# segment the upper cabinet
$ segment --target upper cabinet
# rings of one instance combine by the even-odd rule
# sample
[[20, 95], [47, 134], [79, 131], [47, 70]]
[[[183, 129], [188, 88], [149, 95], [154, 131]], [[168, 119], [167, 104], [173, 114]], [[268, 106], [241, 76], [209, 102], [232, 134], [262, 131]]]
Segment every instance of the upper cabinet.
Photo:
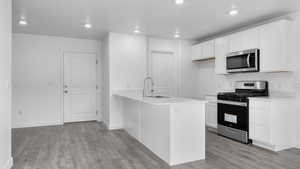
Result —
[[199, 61], [204, 60], [213, 59], [215, 58], [214, 53], [214, 41], [212, 40], [210, 41], [208, 41], [198, 44], [192, 46], [192, 60], [195, 61]]
[[289, 57], [287, 51], [287, 42], [288, 44], [287, 35], [288, 31], [287, 29], [290, 21], [286, 20], [282, 20], [268, 24], [259, 27], [260, 39], [260, 71], [263, 72], [272, 72], [291, 71], [291, 68], [289, 64]]
[[239, 32], [223, 37], [218, 38], [214, 40], [198, 44], [192, 47], [192, 60], [204, 60], [211, 59], [215, 58], [215, 70], [216, 74], [226, 74], [226, 55], [229, 53], [258, 48], [260, 51], [259, 59], [260, 65], [260, 72], [277, 72], [292, 71], [292, 67], [290, 64], [290, 60], [288, 52], [288, 31], [289, 25], [291, 21], [283, 19], [281, 20]]
[[233, 34], [229, 36], [230, 46], [230, 52], [234, 52], [251, 49], [258, 48], [259, 48], [259, 32], [258, 28], [253, 28], [255, 29], [251, 29]]
[[222, 37], [217, 39], [215, 39], [215, 73], [218, 74], [227, 74], [226, 69], [226, 56], [229, 52], [229, 38], [227, 35], [226, 37]]
[[192, 48], [192, 59], [193, 61], [201, 59], [203, 55], [203, 45], [201, 44], [195, 44], [197, 45], [193, 45]]

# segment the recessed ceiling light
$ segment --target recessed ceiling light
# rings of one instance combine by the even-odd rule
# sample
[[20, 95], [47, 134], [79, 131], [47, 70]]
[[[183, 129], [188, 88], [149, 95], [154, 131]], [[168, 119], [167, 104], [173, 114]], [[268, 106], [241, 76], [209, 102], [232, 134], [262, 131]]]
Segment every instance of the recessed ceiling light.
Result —
[[177, 31], [174, 35], [174, 38], [180, 38], [180, 35]]
[[234, 16], [238, 14], [240, 12], [236, 9], [233, 9], [229, 11], [229, 15]]
[[175, 0], [175, 4], [180, 5], [184, 3], [184, 0]]
[[138, 27], [136, 27], [133, 32], [136, 34], [140, 34], [141, 32]]
[[28, 24], [26, 20], [23, 19], [19, 21], [19, 25], [24, 26], [26, 26]]
[[88, 23], [87, 23], [83, 26], [87, 29], [93, 28], [92, 27], [92, 25]]

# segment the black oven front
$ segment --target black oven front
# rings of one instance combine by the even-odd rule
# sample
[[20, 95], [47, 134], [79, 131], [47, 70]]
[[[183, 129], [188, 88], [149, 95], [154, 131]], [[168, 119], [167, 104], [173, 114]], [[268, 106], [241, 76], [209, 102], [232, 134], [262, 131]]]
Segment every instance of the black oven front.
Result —
[[244, 143], [249, 143], [249, 138], [248, 134], [249, 128], [249, 115], [248, 102], [226, 101], [228, 100], [218, 100], [218, 134]]

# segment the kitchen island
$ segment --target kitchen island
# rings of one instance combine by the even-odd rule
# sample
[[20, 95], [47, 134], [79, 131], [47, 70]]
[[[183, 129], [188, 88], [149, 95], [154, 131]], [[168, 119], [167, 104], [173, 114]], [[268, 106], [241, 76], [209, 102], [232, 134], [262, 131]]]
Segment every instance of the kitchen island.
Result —
[[149, 149], [155, 154], [171, 166], [188, 162], [205, 159], [205, 101], [182, 98], [159, 98], [143, 97], [141, 93], [137, 92], [119, 91], [114, 94], [115, 98], [120, 100], [121, 104], [120, 110], [123, 115], [123, 129], [126, 131]]

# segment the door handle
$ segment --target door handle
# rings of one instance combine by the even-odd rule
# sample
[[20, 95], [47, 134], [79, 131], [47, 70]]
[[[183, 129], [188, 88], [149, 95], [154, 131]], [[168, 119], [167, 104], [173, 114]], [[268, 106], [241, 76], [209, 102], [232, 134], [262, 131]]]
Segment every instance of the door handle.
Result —
[[66, 94], [69, 92], [66, 90], [63, 92]]
[[248, 54], [247, 59], [247, 65], [249, 69], [251, 65], [250, 64], [250, 60], [251, 54]]

